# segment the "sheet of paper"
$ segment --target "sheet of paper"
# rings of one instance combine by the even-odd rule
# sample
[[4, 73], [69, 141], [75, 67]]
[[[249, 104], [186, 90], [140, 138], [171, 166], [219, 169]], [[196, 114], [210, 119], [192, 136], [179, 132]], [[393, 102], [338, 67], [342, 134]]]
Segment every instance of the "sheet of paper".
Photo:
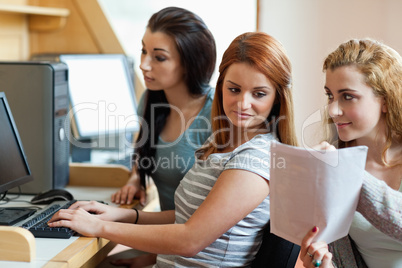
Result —
[[340, 149], [327, 152], [290, 146], [275, 142], [271, 147], [270, 209], [271, 219], [271, 232], [293, 243], [300, 245], [303, 238], [315, 225], [321, 230], [315, 240], [330, 243], [347, 235], [356, 209], [359, 195], [362, 184], [367, 152], [367, 147], [363, 146]]

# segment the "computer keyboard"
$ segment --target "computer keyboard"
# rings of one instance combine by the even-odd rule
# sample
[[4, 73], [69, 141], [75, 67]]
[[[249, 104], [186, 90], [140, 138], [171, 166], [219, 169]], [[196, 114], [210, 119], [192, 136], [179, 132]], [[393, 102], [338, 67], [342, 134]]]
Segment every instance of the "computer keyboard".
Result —
[[65, 209], [71, 206], [77, 200], [73, 200], [65, 203], [59, 204], [55, 204], [51, 205], [34, 216], [22, 224], [21, 227], [29, 230], [35, 237], [48, 238], [69, 238], [76, 233], [69, 228], [65, 227], [52, 228], [47, 225], [47, 223], [56, 212], [61, 209]]

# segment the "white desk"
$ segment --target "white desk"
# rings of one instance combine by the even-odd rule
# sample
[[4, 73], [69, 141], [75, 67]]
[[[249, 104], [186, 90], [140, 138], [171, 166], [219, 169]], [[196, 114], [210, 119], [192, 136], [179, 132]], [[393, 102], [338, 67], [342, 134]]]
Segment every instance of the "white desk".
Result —
[[[84, 265], [88, 267], [93, 267], [107, 256], [108, 252], [114, 248], [115, 244], [106, 239], [82, 237], [75, 236], [68, 239], [59, 239], [35, 238], [36, 250], [36, 258], [30, 262], [22, 262], [0, 261], [0, 267], [8, 267], [12, 268], [27, 267], [80, 267]], [[65, 188], [72, 193], [75, 199], [80, 200], [101, 200], [115, 206], [110, 200], [111, 195], [119, 188], [97, 187], [69, 186]], [[9, 206], [27, 206], [26, 203], [11, 202]], [[30, 200], [33, 196], [22, 195], [18, 200]]]

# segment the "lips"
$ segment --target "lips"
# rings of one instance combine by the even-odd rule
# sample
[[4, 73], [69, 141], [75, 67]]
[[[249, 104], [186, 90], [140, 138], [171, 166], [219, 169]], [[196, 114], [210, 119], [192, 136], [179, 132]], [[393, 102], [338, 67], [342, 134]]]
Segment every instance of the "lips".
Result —
[[341, 129], [346, 127], [350, 125], [352, 123], [348, 122], [350, 123], [335, 123], [338, 129]]
[[144, 76], [144, 81], [149, 82], [155, 81], [154, 80], [154, 79], [149, 77], [145, 75]]
[[234, 110], [234, 114], [238, 117], [242, 119], [247, 119], [253, 116], [251, 115], [246, 113], [242, 113], [235, 111]]

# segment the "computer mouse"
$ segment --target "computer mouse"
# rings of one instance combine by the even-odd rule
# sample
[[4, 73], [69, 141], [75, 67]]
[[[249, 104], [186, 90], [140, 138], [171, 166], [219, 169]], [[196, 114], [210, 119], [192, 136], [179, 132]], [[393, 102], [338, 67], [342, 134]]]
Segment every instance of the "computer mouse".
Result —
[[66, 190], [64, 189], [52, 189], [47, 191], [38, 194], [32, 198], [30, 202], [33, 204], [49, 204], [53, 202], [54, 201], [61, 201], [66, 200], [64, 201], [69, 201], [74, 199], [72, 194]]

